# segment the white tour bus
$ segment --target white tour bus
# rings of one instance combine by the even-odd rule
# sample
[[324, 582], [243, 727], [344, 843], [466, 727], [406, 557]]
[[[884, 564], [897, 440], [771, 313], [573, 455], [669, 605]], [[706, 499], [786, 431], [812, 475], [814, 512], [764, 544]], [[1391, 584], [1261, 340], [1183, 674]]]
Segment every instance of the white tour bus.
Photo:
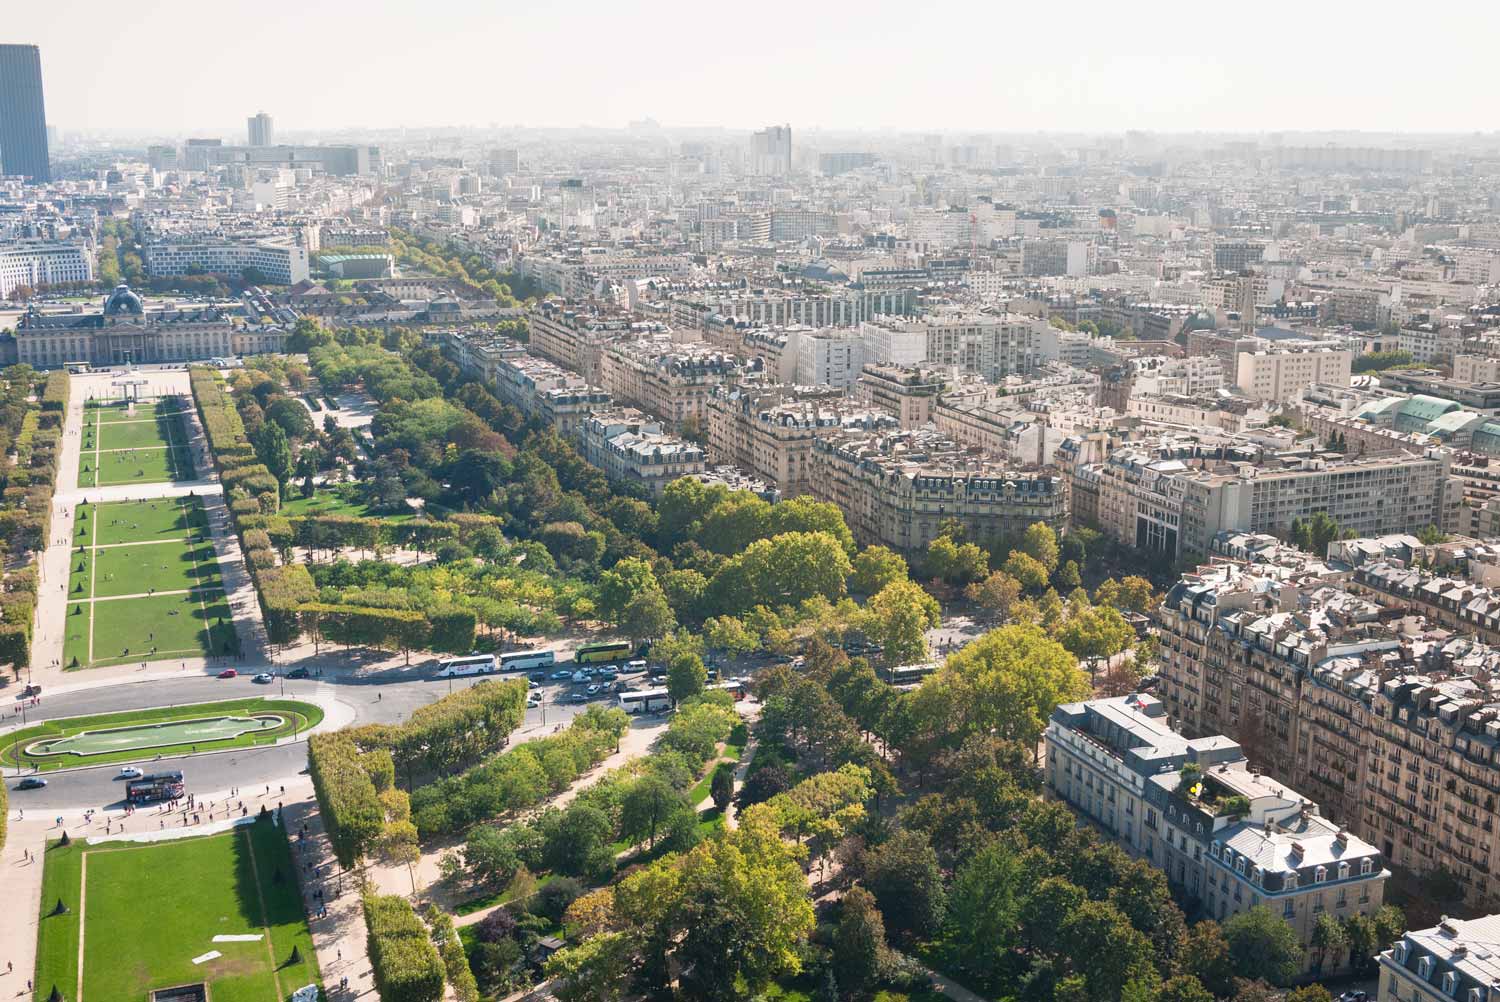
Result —
[[497, 670], [495, 656], [486, 654], [445, 659], [439, 662], [437, 677], [444, 678], [468, 676], [493, 673]]
[[620, 708], [631, 714], [653, 713], [669, 709], [673, 703], [666, 688], [635, 691], [627, 691], [620, 694], [619, 699]]
[[500, 670], [504, 672], [525, 671], [548, 668], [555, 664], [555, 654], [551, 650], [532, 652], [528, 651], [507, 653], [500, 656]]

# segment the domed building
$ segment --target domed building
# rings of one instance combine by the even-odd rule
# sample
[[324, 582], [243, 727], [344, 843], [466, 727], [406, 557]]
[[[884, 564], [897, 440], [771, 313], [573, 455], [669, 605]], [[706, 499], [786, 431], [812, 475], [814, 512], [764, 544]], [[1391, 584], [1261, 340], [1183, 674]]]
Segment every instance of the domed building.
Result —
[[251, 325], [239, 310], [212, 306], [183, 310], [172, 304], [148, 312], [142, 297], [123, 283], [107, 294], [98, 312], [43, 313], [33, 307], [24, 314], [10, 344], [0, 344], [0, 361], [16, 361], [41, 369], [77, 364], [96, 366], [187, 362], [282, 351], [289, 330], [278, 325]]
[[123, 314], [133, 315], [139, 317], [144, 317], [144, 304], [140, 297], [130, 289], [128, 285], [122, 283], [116, 287], [104, 301], [103, 314], [105, 318], [117, 317]]

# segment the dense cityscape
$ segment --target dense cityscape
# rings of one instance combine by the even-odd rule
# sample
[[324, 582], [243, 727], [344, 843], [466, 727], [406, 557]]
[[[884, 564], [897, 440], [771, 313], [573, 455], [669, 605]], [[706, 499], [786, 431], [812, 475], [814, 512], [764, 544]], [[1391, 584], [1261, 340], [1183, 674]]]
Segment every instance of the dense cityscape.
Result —
[[234, 132], [59, 127], [49, 116], [50, 49], [0, 43], [0, 867], [0, 992], [51, 1002], [373, 999], [741, 1002], [1500, 1002], [1500, 140], [1495, 132], [922, 130], [662, 125], [284, 128], [275, 107], [247, 109]]

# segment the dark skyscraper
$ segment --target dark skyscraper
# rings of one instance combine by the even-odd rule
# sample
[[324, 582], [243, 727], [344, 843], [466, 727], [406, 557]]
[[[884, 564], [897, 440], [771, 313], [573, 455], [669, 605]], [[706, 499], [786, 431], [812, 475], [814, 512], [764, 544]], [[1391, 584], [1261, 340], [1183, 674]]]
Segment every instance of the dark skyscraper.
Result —
[[0, 44], [0, 173], [23, 176], [41, 182], [50, 181], [50, 170], [39, 51], [36, 45]]

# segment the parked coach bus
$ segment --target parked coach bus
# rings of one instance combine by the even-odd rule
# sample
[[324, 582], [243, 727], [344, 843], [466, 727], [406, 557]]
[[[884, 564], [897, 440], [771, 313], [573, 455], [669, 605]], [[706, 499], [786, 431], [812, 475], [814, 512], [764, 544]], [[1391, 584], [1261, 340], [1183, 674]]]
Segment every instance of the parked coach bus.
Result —
[[580, 664], [598, 664], [619, 662], [629, 659], [633, 654], [632, 647], [627, 641], [589, 644], [577, 648], [574, 654], [574, 662]]
[[[631, 714], [653, 713], [663, 711], [672, 707], [673, 703], [666, 688], [652, 689], [622, 692], [619, 697], [619, 707]], [[736, 702], [746, 697], [744, 686], [739, 681], [730, 680], [719, 684], [706, 686], [710, 690], [722, 690], [728, 692]]]
[[184, 795], [183, 773], [178, 770], [155, 774], [148, 774], [138, 779], [126, 782], [126, 801], [133, 804], [176, 799]]
[[493, 673], [497, 670], [495, 656], [486, 654], [445, 659], [439, 662], [438, 678], [459, 677]]
[[555, 656], [553, 651], [541, 651], [537, 652], [514, 652], [500, 655], [500, 671], [505, 672], [528, 671], [549, 668], [555, 664]]

